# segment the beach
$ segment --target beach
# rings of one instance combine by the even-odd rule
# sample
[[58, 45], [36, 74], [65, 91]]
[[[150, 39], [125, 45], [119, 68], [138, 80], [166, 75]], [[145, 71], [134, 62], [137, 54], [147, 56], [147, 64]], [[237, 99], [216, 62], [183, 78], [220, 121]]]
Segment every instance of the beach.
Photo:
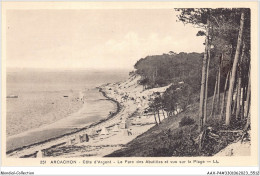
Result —
[[89, 70], [61, 71], [51, 70], [23, 70], [8, 71], [7, 73], [6, 112], [6, 138], [6, 151], [10, 151], [38, 143], [76, 131], [91, 124], [107, 118], [110, 112], [113, 112], [117, 110], [117, 104], [112, 101], [108, 101], [96, 87], [97, 86], [106, 83], [106, 81], [113, 82], [124, 80], [127, 76], [127, 72], [118, 70], [113, 71]]
[[[117, 101], [117, 110], [109, 115], [107, 118], [98, 122], [87, 125], [83, 128], [81, 128], [74, 132], [38, 143], [23, 147], [19, 149], [8, 152], [8, 157], [36, 157], [38, 151], [44, 151], [44, 157], [72, 157], [95, 156], [101, 157], [111, 153], [114, 151], [119, 149], [139, 135], [145, 132], [155, 125], [153, 114], [148, 115], [143, 113], [148, 106], [149, 102], [149, 97], [155, 92], [164, 92], [169, 86], [156, 88], [143, 91], [143, 87], [137, 83], [141, 77], [137, 76], [132, 76], [125, 81], [115, 83], [111, 83], [98, 87], [107, 100], [112, 101], [116, 104]], [[89, 141], [81, 142], [75, 142], [75, 139], [85, 134], [89, 136]]]

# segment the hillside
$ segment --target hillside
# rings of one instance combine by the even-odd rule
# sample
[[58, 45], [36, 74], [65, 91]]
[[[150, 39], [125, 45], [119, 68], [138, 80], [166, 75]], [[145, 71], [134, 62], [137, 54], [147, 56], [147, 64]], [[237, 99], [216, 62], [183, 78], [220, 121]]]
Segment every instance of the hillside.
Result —
[[[222, 133], [221, 130], [226, 130], [226, 127], [218, 123], [216, 118], [209, 119], [208, 126], [212, 127], [215, 134], [219, 136], [216, 141], [215, 139], [209, 140], [204, 144], [201, 150], [199, 150], [199, 136], [200, 134], [197, 129], [198, 129], [198, 109], [199, 103], [191, 104], [187, 110], [176, 115], [163, 120], [161, 124], [153, 127], [130, 142], [125, 145], [125, 147], [110, 154], [105, 157], [158, 157], [181, 156], [210, 156], [215, 155], [223, 149], [220, 155], [225, 155], [223, 151], [229, 150], [224, 148], [233, 143], [238, 143], [242, 146], [246, 146], [246, 154], [250, 153], [250, 149], [248, 141], [248, 137], [241, 145], [240, 135], [236, 134], [228, 133]], [[179, 122], [185, 117], [190, 117], [197, 121], [193, 124], [180, 127]], [[230, 130], [242, 130], [237, 128], [234, 123], [230, 128]], [[212, 104], [212, 96], [207, 103]], [[207, 108], [208, 114], [211, 108]], [[241, 153], [239, 153], [237, 152], [239, 157]]]
[[[180, 53], [178, 54], [169, 52], [172, 54], [167, 54], [152, 56], [148, 56], [139, 60], [135, 65], [135, 71], [129, 74], [136, 74], [141, 76], [139, 84], [143, 85], [144, 90], [167, 85], [170, 85], [163, 94], [155, 94], [150, 100], [148, 111], [153, 114], [157, 125], [153, 127], [130, 142], [123, 148], [106, 156], [109, 157], [138, 157], [183, 156], [211, 156], [216, 154], [230, 144], [244, 138], [250, 140], [250, 137], [244, 129], [246, 123], [246, 119], [238, 121], [232, 121], [230, 126], [226, 126], [220, 117], [220, 107], [217, 106], [213, 97], [214, 89], [216, 81], [216, 70], [215, 66], [218, 58], [213, 58], [209, 67], [207, 112], [208, 118], [202, 131], [199, 130], [199, 115], [198, 115], [200, 95], [201, 65], [203, 55], [198, 53]], [[219, 93], [219, 99], [223, 97], [224, 86], [225, 82], [224, 77], [221, 77]], [[216, 108], [213, 113], [212, 107], [213, 99]], [[168, 118], [163, 119], [165, 111]], [[225, 103], [222, 108], [225, 109]]]
[[[135, 71], [129, 74], [137, 74], [141, 76], [140, 84], [144, 86], [144, 89], [165, 86], [171, 83], [176, 83], [180, 81], [184, 81], [185, 83], [189, 84], [192, 89], [193, 93], [197, 93], [200, 91], [201, 73], [201, 66], [203, 55], [203, 53], [186, 53], [182, 52], [177, 54], [178, 53], [169, 52], [169, 54], [156, 55], [148, 56], [137, 61], [135, 65], [134, 64]], [[218, 58], [213, 58], [210, 63], [209, 68], [209, 81], [208, 85], [209, 89], [208, 95], [212, 95], [214, 90], [215, 80], [216, 80], [215, 75], [217, 71], [216, 64], [218, 62]], [[221, 83], [220, 85], [222, 91], [224, 87], [224, 77], [225, 73], [223, 71], [223, 75], [221, 75]]]
[[176, 82], [180, 80], [189, 80], [189, 78], [193, 77], [193, 79], [199, 79], [201, 72], [201, 67], [200, 65], [202, 61], [203, 54], [197, 53], [183, 53], [183, 52], [178, 54], [174, 53], [175, 54], [168, 54], [149, 56], [140, 59], [133, 67], [137, 70], [134, 72], [142, 76], [141, 84], [142, 84], [148, 88], [163, 86], [173, 82]]

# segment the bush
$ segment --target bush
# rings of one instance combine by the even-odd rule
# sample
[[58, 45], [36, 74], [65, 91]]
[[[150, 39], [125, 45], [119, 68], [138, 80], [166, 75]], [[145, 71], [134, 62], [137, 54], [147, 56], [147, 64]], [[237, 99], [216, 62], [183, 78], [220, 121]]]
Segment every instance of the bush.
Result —
[[156, 146], [153, 146], [153, 148], [147, 156], [148, 157], [155, 157], [176, 156], [197, 156], [198, 154], [198, 146], [193, 139], [195, 139], [198, 135], [198, 130], [197, 132], [198, 126], [196, 125], [190, 125], [192, 126], [188, 126], [179, 128], [172, 130], [166, 130], [161, 133], [159, 138], [157, 141]]
[[179, 127], [181, 127], [191, 125], [195, 123], [195, 120], [194, 119], [187, 116], [184, 116], [179, 123]]

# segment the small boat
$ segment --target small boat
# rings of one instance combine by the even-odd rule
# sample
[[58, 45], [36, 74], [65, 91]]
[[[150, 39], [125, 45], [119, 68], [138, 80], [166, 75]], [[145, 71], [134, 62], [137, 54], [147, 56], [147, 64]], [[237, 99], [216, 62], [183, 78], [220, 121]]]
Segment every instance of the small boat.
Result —
[[18, 98], [18, 96], [16, 95], [9, 95], [5, 98]]

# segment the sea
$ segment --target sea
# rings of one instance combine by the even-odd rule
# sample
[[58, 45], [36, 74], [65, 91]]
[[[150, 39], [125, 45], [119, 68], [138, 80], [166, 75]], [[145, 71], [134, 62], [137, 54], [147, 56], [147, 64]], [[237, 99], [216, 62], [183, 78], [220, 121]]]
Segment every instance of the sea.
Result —
[[122, 70], [110, 69], [104, 70], [89, 69], [67, 70], [58, 70], [36, 69], [8, 69], [6, 77], [6, 90], [7, 94], [14, 94], [18, 92], [32, 92], [35, 94], [44, 92], [73, 91], [83, 92], [85, 99], [83, 106], [77, 111], [72, 113], [65, 117], [63, 117], [58, 121], [35, 128], [7, 137], [6, 146], [6, 151], [14, 150], [18, 148], [36, 143], [63, 135], [84, 127], [101, 120], [107, 118], [109, 113], [115, 111], [117, 107], [115, 103], [106, 99], [99, 91], [96, 87], [109, 83], [113, 83], [125, 80], [128, 78], [129, 70]]

